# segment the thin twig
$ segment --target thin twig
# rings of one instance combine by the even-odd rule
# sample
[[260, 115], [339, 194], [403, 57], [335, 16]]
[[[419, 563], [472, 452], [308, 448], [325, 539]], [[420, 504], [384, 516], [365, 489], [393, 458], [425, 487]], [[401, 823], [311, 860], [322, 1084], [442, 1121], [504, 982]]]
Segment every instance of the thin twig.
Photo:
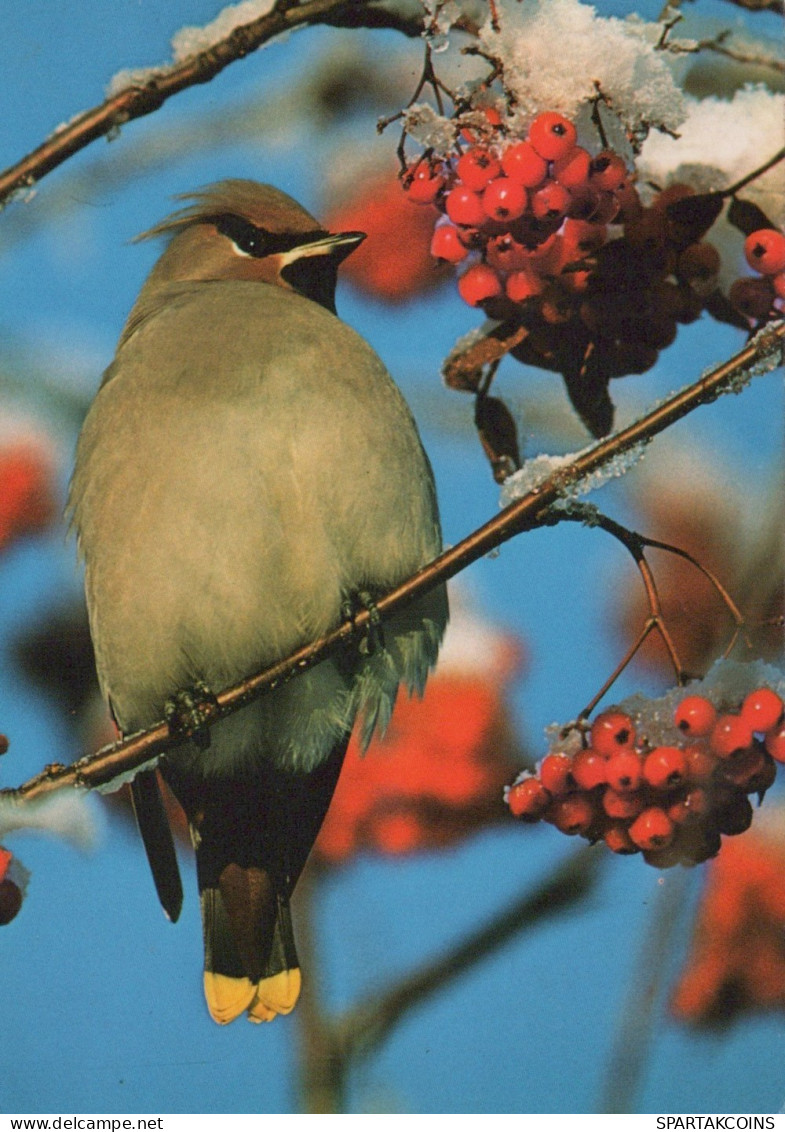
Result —
[[564, 726], [561, 731], [562, 738], [576, 729], [585, 734], [585, 722], [619, 677], [629, 664], [655, 627], [655, 621], [651, 617], [646, 620], [634, 642], [630, 645], [627, 651], [598, 691], [580, 712], [577, 718]]
[[[601, 440], [564, 465], [533, 490], [504, 508], [500, 513], [376, 602], [375, 613], [384, 618], [408, 606], [428, 591], [450, 579], [500, 545], [525, 531], [552, 524], [552, 504], [570, 495], [585, 478], [629, 450], [647, 442], [696, 409], [731, 390], [738, 391], [740, 383], [776, 367], [782, 361], [785, 321], [766, 327], [736, 355], [663, 402], [624, 429]], [[68, 767], [56, 764], [17, 788], [0, 791], [0, 796], [20, 803], [41, 797], [66, 786], [97, 787], [108, 783], [121, 774], [132, 772], [161, 753], [184, 742], [183, 736], [173, 736], [167, 724], [162, 722], [141, 733], [89, 755]], [[365, 636], [370, 626], [371, 613], [361, 609], [348, 621], [315, 642], [308, 644], [263, 672], [247, 678], [216, 695], [215, 719], [223, 718]]]
[[732, 196], [747, 185], [765, 173], [774, 166], [785, 159], [785, 147], [782, 147], [775, 155], [753, 171], [728, 188], [721, 190], [721, 195], [725, 197]]
[[752, 648], [752, 643], [745, 629], [745, 619], [728, 592], [717, 577], [695, 557], [687, 551], [677, 546], [644, 536], [646, 545], [654, 548], [663, 550], [683, 558], [687, 561], [706, 577], [726, 607], [735, 623], [735, 629], [730, 641], [723, 652], [723, 658], [727, 657], [735, 646], [739, 636], [743, 633], [748, 647]]

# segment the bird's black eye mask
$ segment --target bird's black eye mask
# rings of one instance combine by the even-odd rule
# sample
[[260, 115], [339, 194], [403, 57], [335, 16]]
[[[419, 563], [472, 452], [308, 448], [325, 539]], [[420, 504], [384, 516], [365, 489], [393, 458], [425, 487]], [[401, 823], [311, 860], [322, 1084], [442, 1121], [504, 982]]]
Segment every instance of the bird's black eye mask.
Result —
[[318, 229], [311, 232], [287, 233], [272, 233], [235, 214], [227, 213], [208, 218], [217, 231], [232, 241], [239, 250], [252, 257], [261, 258], [270, 255], [289, 251], [301, 245], [307, 244], [326, 237], [328, 232]]
[[[283, 253], [328, 238], [330, 234], [321, 228], [310, 232], [288, 233], [272, 233], [235, 214], [226, 213], [209, 218], [219, 233], [232, 240], [238, 249], [248, 255], [257, 258]], [[350, 247], [345, 249], [326, 250], [320, 255], [306, 255], [287, 264], [281, 269], [281, 277], [297, 292], [335, 313], [335, 294], [338, 266], [341, 259], [350, 251]]]

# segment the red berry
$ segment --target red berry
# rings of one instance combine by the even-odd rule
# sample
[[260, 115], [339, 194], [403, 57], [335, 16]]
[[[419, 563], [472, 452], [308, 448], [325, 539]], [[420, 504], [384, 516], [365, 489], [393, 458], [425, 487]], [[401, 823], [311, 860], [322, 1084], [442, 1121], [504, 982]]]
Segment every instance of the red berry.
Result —
[[565, 263], [581, 258], [598, 250], [605, 242], [607, 234], [607, 229], [605, 225], [588, 222], [583, 220], [570, 218], [565, 221], [561, 232], [562, 244], [562, 258]]
[[463, 186], [456, 186], [446, 195], [445, 202], [447, 215], [456, 224], [463, 226], [477, 227], [487, 222], [487, 216], [483, 208], [481, 195]]
[[763, 764], [760, 770], [755, 774], [751, 775], [746, 784], [745, 790], [749, 794], [755, 793], [761, 801], [768, 790], [773, 784], [776, 779], [777, 769], [777, 764], [770, 753], [766, 751], [764, 746]]
[[549, 324], [558, 325], [569, 321], [572, 316], [573, 310], [570, 295], [564, 291], [561, 287], [550, 285], [544, 289], [540, 304], [539, 311], [542, 320]]
[[652, 203], [652, 209], [664, 213], [668, 206], [677, 202], [687, 197], [695, 195], [696, 190], [691, 186], [685, 183], [675, 182], [657, 194]]
[[542, 277], [531, 271], [522, 270], [511, 273], [507, 278], [505, 288], [508, 298], [515, 303], [521, 303], [541, 293], [545, 284]]
[[748, 236], [744, 244], [744, 252], [746, 260], [750, 267], [766, 275], [775, 275], [785, 269], [785, 234], [773, 229], [760, 229]]
[[785, 722], [765, 734], [764, 741], [765, 749], [774, 760], [779, 763], [785, 763]]
[[771, 281], [767, 278], [752, 278], [746, 277], [737, 280], [733, 283], [729, 291], [729, 299], [733, 306], [743, 314], [752, 319], [765, 319], [769, 314], [774, 297]]
[[702, 241], [690, 245], [682, 251], [677, 260], [676, 273], [679, 278], [689, 283], [707, 283], [715, 280], [721, 266], [720, 254], [712, 244]]
[[606, 783], [606, 770], [607, 760], [589, 747], [579, 751], [573, 758], [572, 773], [574, 779], [578, 786], [588, 791]]
[[618, 216], [620, 209], [619, 201], [615, 193], [602, 191], [598, 195], [597, 203], [589, 216], [583, 218], [591, 220], [595, 224], [605, 225], [617, 221]]
[[763, 749], [757, 745], [733, 753], [733, 757], [722, 761], [720, 765], [720, 776], [721, 780], [732, 783], [746, 793], [754, 790], [757, 777], [763, 769], [765, 764], [765, 757]]
[[566, 793], [574, 785], [571, 778], [572, 760], [570, 756], [559, 752], [554, 752], [544, 757], [539, 766], [539, 778], [545, 788], [554, 796]]
[[487, 262], [496, 269], [507, 272], [524, 271], [531, 267], [531, 257], [526, 248], [512, 237], [508, 232], [488, 241], [486, 252]]
[[614, 193], [619, 209], [618, 221], [625, 224], [639, 219], [643, 212], [643, 206], [636, 188], [632, 183], [626, 182]]
[[571, 193], [562, 185], [552, 180], [546, 182], [532, 194], [531, 203], [531, 210], [537, 220], [554, 220], [566, 215], [572, 200]]
[[492, 268], [485, 264], [476, 264], [468, 268], [458, 281], [458, 290], [462, 299], [470, 306], [478, 306], [489, 299], [496, 297], [502, 293], [502, 285], [498, 275]]
[[452, 263], [460, 262], [467, 256], [468, 250], [461, 240], [457, 228], [444, 223], [435, 229], [432, 237], [430, 249], [431, 253], [434, 257]]
[[697, 787], [688, 791], [684, 796], [679, 798], [669, 805], [667, 809], [667, 814], [675, 824], [682, 824], [686, 822], [696, 820], [708, 813], [710, 809], [710, 799], [706, 791]]
[[580, 146], [576, 146], [554, 163], [552, 172], [553, 178], [570, 191], [586, 185], [589, 179], [591, 160], [590, 154]]
[[433, 203], [445, 184], [445, 178], [439, 166], [432, 165], [427, 161], [421, 160], [408, 170], [403, 183], [410, 200], [416, 203], [428, 204]]
[[528, 139], [539, 155], [549, 161], [558, 160], [566, 155], [575, 145], [577, 138], [577, 132], [574, 124], [560, 114], [553, 112], [545, 112], [538, 115], [531, 124], [528, 133]]
[[533, 821], [537, 820], [543, 815], [551, 800], [551, 796], [541, 783], [538, 778], [532, 776], [526, 778], [510, 787], [507, 797], [507, 803], [513, 816]]
[[[484, 114], [486, 121], [494, 130], [501, 126], [502, 122], [502, 117], [498, 110], [494, 107], [489, 106], [477, 108]], [[476, 136], [474, 130], [467, 128], [461, 129], [461, 136], [468, 142], [473, 144], [476, 140]]]
[[560, 279], [561, 285], [569, 289], [569, 291], [575, 294], [584, 292], [588, 287], [592, 272], [588, 270], [572, 270], [562, 272]]
[[753, 810], [748, 798], [740, 791], [735, 791], [724, 803], [721, 808], [715, 812], [714, 819], [717, 828], [722, 835], [734, 836], [746, 832], [753, 820]]
[[614, 823], [607, 828], [603, 834], [603, 838], [609, 849], [618, 854], [633, 854], [639, 852], [639, 849], [631, 839], [627, 829], [622, 823]]
[[608, 759], [606, 770], [606, 777], [608, 784], [612, 789], [621, 793], [628, 793], [636, 790], [641, 786], [643, 779], [643, 762], [638, 753], [631, 749], [620, 749]]
[[685, 756], [687, 761], [689, 781], [697, 783], [707, 782], [712, 776], [717, 765], [717, 760], [705, 747], [695, 745], [685, 748]]
[[675, 830], [674, 824], [662, 808], [654, 806], [643, 811], [629, 827], [629, 834], [632, 841], [640, 848], [644, 850], [656, 850], [668, 846], [673, 839]]
[[488, 150], [481, 147], [474, 146], [465, 152], [457, 162], [456, 171], [461, 182], [467, 187], [475, 191], [481, 191], [495, 177], [501, 172], [501, 164]]
[[674, 867], [677, 865], [684, 863], [684, 854], [682, 848], [677, 845], [673, 844], [658, 850], [644, 850], [642, 855], [645, 862], [649, 865], [660, 870]]
[[778, 299], [785, 299], [785, 271], [782, 271], [771, 277], [771, 283], [775, 294]]
[[674, 714], [674, 724], [687, 735], [699, 737], [709, 735], [713, 729], [717, 718], [717, 712], [712, 703], [704, 697], [699, 695], [691, 695], [684, 698], [678, 706]]
[[598, 154], [591, 162], [590, 183], [595, 187], [601, 190], [613, 191], [620, 188], [627, 178], [627, 171], [626, 166], [622, 158], [612, 150], [605, 150]]
[[729, 713], [719, 716], [711, 734], [710, 745], [713, 752], [721, 759], [726, 759], [751, 746], [753, 739], [753, 732], [749, 724], [738, 715]]
[[645, 808], [642, 794], [634, 792], [620, 792], [608, 786], [605, 791], [602, 798], [603, 809], [610, 818], [620, 820], [629, 820], [635, 818]]
[[528, 141], [521, 141], [509, 147], [502, 155], [501, 162], [502, 168], [507, 177], [527, 188], [534, 188], [538, 186], [546, 179], [548, 170], [547, 161], [541, 157]]
[[595, 812], [591, 802], [584, 794], [572, 794], [554, 800], [546, 815], [546, 819], [562, 832], [569, 835], [575, 835], [587, 832], [594, 820]]
[[646, 781], [653, 789], [664, 790], [680, 785], [688, 776], [688, 764], [684, 751], [677, 747], [660, 746], [654, 749], [646, 758], [644, 764], [644, 777]]
[[502, 222], [512, 221], [520, 217], [526, 209], [528, 201], [526, 190], [521, 184], [507, 177], [501, 176], [489, 182], [482, 195], [482, 205], [487, 216], [494, 220]]
[[591, 746], [599, 753], [607, 757], [617, 753], [622, 749], [632, 747], [635, 741], [635, 732], [631, 718], [627, 714], [620, 711], [609, 710], [599, 714], [592, 723], [591, 732]]
[[769, 731], [776, 727], [783, 717], [783, 701], [778, 694], [771, 689], [762, 687], [748, 694], [742, 704], [740, 715], [750, 726], [754, 732], [760, 733]]

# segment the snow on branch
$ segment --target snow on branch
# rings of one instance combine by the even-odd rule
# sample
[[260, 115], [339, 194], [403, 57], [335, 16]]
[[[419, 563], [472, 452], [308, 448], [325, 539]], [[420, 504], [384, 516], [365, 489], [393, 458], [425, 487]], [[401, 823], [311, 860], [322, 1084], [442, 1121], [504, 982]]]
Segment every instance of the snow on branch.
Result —
[[[375, 611], [362, 610], [328, 634], [257, 675], [251, 676], [217, 695], [207, 725], [230, 714], [368, 634], [372, 616], [387, 617], [408, 605], [427, 591], [459, 574], [463, 569], [522, 532], [554, 523], [554, 508], [575, 497], [587, 482], [594, 487], [600, 472], [607, 467], [618, 468], [626, 453], [635, 451], [699, 406], [711, 403], [724, 393], [741, 391], [751, 379], [781, 366], [785, 349], [785, 321], [767, 325], [735, 356], [701, 376], [698, 380], [659, 403], [633, 423], [575, 455], [567, 464], [556, 465], [552, 472], [481, 527], [448, 550], [377, 602]], [[163, 722], [68, 765], [54, 764], [17, 788], [0, 790], [0, 803], [11, 802], [18, 806], [44, 797], [64, 787], [116, 787], [118, 781], [187, 739], [189, 735], [173, 734], [167, 722]]]

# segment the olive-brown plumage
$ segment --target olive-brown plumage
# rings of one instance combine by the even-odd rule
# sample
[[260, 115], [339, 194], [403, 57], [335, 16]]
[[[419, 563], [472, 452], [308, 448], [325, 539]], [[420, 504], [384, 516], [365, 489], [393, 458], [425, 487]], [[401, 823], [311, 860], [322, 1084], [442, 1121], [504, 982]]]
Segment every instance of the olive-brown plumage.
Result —
[[[121, 731], [131, 732], [163, 718], [168, 702], [202, 683], [216, 691], [272, 663], [339, 624], [347, 608], [387, 591], [440, 551], [440, 533], [432, 476], [410, 412], [372, 348], [334, 314], [336, 267], [362, 239], [361, 233], [329, 234], [289, 196], [250, 181], [226, 181], [193, 195], [193, 203], [146, 234], [170, 239], [139, 295], [81, 433], [69, 502], [85, 567], [86, 592], [99, 678]], [[205, 992], [212, 1017], [226, 1023], [244, 1011], [257, 1022], [289, 1011], [296, 1001], [300, 981], [288, 901], [327, 810], [354, 720], [365, 742], [389, 717], [399, 684], [420, 692], [438, 650], [447, 615], [445, 592], [439, 588], [384, 624], [382, 642], [367, 650], [348, 649], [210, 728], [209, 742], [184, 742], [161, 760], [160, 769], [187, 814], [196, 851], [205, 940]], [[179, 915], [181, 893], [176, 860], [154, 777], [148, 770], [133, 781], [134, 803], [159, 894], [170, 919]]]

